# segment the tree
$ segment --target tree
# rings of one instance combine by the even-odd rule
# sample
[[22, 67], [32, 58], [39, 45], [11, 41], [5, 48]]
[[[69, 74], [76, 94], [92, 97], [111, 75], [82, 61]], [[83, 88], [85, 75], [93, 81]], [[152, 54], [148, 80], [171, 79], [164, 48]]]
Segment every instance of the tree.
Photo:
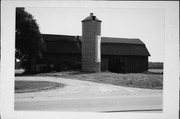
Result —
[[22, 62], [22, 66], [25, 70], [27, 73], [31, 73], [35, 72], [35, 71], [34, 67], [37, 60], [43, 58], [43, 54], [45, 51], [46, 50], [45, 43], [39, 30], [39, 27], [32, 15], [27, 12], [26, 12], [24, 8], [16, 8], [16, 21], [15, 40], [16, 46], [15, 44], [16, 52], [16, 58], [17, 58]]

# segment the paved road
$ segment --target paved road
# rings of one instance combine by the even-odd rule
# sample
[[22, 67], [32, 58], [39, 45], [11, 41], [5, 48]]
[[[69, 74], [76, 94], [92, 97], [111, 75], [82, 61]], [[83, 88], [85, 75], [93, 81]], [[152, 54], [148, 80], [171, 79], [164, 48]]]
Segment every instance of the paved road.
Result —
[[79, 98], [75, 98], [52, 100], [43, 100], [23, 101], [16, 101], [15, 104], [15, 110], [46, 110], [51, 111], [55, 110], [62, 111], [78, 111], [87, 112], [85, 111], [92, 112], [109, 112], [128, 111], [138, 111], [136, 110], [143, 111], [161, 111], [162, 109], [162, 96], [158, 95], [154, 96], [126, 96], [106, 97], [95, 97]]
[[142, 89], [125, 87], [98, 83], [86, 81], [82, 81], [69, 79], [56, 78], [48, 77], [36, 77], [34, 80], [34, 77], [16, 77], [16, 80], [22, 80], [24, 81], [28, 80], [32, 80], [41, 81], [39, 80], [48, 81], [52, 81], [62, 83], [66, 85], [64, 88], [56, 88], [58, 89], [44, 91], [28, 93], [15, 93], [15, 110], [36, 110], [59, 111], [72, 111], [105, 112], [131, 111], [138, 111], [136, 110], [145, 111], [158, 111], [158, 112], [162, 110], [162, 100], [163, 95], [162, 90], [158, 90]]

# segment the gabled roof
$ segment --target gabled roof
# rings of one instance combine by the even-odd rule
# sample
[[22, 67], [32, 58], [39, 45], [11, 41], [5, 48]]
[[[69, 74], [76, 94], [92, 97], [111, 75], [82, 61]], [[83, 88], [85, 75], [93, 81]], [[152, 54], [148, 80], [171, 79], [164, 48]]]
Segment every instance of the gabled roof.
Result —
[[145, 46], [145, 45], [129, 44], [116, 44], [112, 43], [114, 44], [108, 43], [102, 43], [101, 46], [102, 47], [101, 52], [104, 55], [119, 55], [130, 56], [134, 55], [139, 56], [150, 56], [150, 55], [146, 47]]
[[[102, 37], [101, 44], [101, 49], [102, 55], [131, 55], [146, 56], [150, 56], [150, 55], [145, 45], [141, 40], [137, 39], [118, 38], [104, 37]], [[76, 54], [81, 54], [81, 43], [82, 37], [80, 36], [72, 36], [64, 35], [60, 35], [42, 34], [43, 38], [46, 43], [47, 47], [47, 53], [55, 53]]]

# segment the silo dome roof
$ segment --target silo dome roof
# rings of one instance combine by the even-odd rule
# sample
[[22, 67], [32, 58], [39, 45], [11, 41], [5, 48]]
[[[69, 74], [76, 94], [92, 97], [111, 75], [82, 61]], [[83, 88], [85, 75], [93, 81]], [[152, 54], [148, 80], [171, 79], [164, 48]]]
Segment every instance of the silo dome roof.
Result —
[[101, 20], [99, 20], [95, 15], [94, 17], [93, 13], [90, 13], [90, 16], [86, 17], [83, 21], [82, 19], [82, 22], [87, 21], [93, 21], [93, 20], [101, 22]]

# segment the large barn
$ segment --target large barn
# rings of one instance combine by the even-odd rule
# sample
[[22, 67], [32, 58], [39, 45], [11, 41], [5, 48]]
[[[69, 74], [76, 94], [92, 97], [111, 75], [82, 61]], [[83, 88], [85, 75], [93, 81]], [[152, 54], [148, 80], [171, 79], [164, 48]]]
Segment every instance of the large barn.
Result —
[[[116, 38], [106, 37], [102, 37], [101, 40], [101, 70], [103, 71], [122, 72], [126, 73], [131, 72], [142, 72], [148, 70], [148, 56], [151, 56], [150, 55], [145, 45], [142, 41], [138, 39]], [[82, 52], [82, 37], [77, 36], [57, 35], [47, 34], [43, 34], [43, 38], [46, 44], [47, 50], [47, 51], [44, 58], [45, 59], [43, 63], [45, 63], [52, 68], [59, 70], [80, 69], [82, 64], [81, 60]]]
[[[52, 69], [61, 70], [70, 70], [77, 69], [81, 70], [85, 72], [95, 72], [106, 71], [126, 73], [130, 73], [134, 72], [134, 73], [146, 71], [148, 70], [148, 57], [150, 55], [144, 43], [139, 39], [119, 38], [105, 37], [101, 37], [100, 30], [101, 32], [101, 21], [99, 20], [91, 13], [87, 18], [82, 21], [82, 36], [59, 35], [47, 34], [42, 35], [47, 47], [47, 51], [44, 56], [44, 60], [41, 63]], [[38, 69], [38, 64], [36, 69]]]

